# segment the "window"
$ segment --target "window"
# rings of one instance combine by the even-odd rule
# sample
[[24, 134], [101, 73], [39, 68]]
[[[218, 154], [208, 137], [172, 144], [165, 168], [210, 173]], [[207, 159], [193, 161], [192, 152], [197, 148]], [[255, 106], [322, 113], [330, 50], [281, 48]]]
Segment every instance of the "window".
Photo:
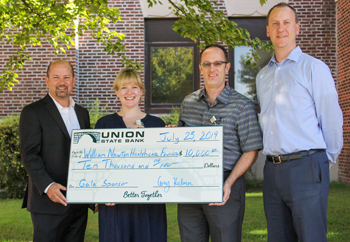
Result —
[[146, 112], [155, 113], [161, 113], [168, 112], [173, 107], [180, 106], [185, 96], [198, 89], [199, 89], [199, 80], [198, 59], [199, 51], [196, 43], [191, 40], [182, 37], [172, 30], [172, 26], [177, 19], [145, 19], [145, 57], [145, 75], [146, 97], [145, 104], [146, 108]]
[[244, 95], [250, 99], [257, 105], [256, 82], [256, 77], [259, 71], [265, 66], [266, 66], [271, 58], [271, 54], [264, 51], [259, 51], [258, 53], [260, 57], [256, 67], [254, 69], [249, 65], [245, 65], [245, 57], [248, 52], [250, 52], [250, 48], [247, 46], [238, 46], [240, 47], [235, 47], [234, 52], [234, 60], [232, 68], [234, 69], [234, 89]]
[[152, 91], [150, 100], [152, 104], [156, 105], [167, 104], [181, 104], [184, 97], [193, 91], [193, 47], [170, 47], [150, 46], [151, 58], [151, 89]]
[[[199, 55], [199, 49], [196, 43], [189, 39], [182, 37], [171, 29], [176, 19], [145, 19], [145, 85], [146, 89], [145, 108], [147, 113], [162, 113], [169, 112], [171, 108], [180, 106], [185, 96], [200, 88]], [[255, 78], [260, 69], [266, 65], [270, 59], [272, 54], [261, 52], [261, 58], [258, 64], [257, 68], [253, 69], [249, 66], [244, 66], [244, 56], [250, 49], [246, 46], [241, 46], [229, 51], [229, 60], [231, 64], [231, 68], [229, 74], [229, 82], [232, 87], [249, 98], [257, 104], [256, 95]], [[268, 41], [269, 39], [266, 35], [266, 22], [265, 18], [251, 17], [253, 18], [231, 18], [239, 27], [247, 29], [250, 33], [252, 38], [258, 37], [263, 41]]]
[[[260, 55], [260, 59], [257, 64], [256, 68], [252, 69], [252, 67], [244, 64], [244, 58], [246, 54], [250, 51], [248, 46], [239, 46], [234, 48], [234, 50], [229, 50], [229, 56], [231, 64], [231, 67], [229, 75], [229, 81], [231, 86], [237, 91], [251, 99], [257, 105], [256, 88], [256, 76], [263, 67], [268, 64], [269, 60], [271, 59], [272, 53], [267, 53], [263, 51], [257, 53]], [[252, 38], [258, 37], [261, 41], [269, 41], [269, 39], [266, 35], [266, 18], [230, 18], [237, 23], [239, 27], [247, 29], [250, 33]]]

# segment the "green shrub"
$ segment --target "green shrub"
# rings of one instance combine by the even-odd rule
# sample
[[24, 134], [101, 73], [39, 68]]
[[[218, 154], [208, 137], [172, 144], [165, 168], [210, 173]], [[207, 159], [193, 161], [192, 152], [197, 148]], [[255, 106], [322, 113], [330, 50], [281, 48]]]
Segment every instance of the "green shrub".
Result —
[[[0, 182], [1, 188], [7, 188], [7, 198], [23, 198], [24, 192], [25, 187], [27, 183], [27, 174], [21, 162], [20, 152], [19, 135], [19, 123], [20, 115], [13, 115], [0, 120]], [[89, 107], [90, 118], [91, 122], [91, 127], [94, 127], [98, 119], [103, 116], [107, 115], [107, 105], [101, 109], [99, 106], [99, 101], [97, 98], [96, 101], [91, 103]]]
[[19, 114], [14, 116], [10, 116], [4, 119], [0, 123], [0, 176], [3, 184], [7, 190], [7, 198], [23, 198], [24, 192], [25, 187], [27, 183], [27, 174], [21, 162], [20, 156], [19, 133]]
[[[1, 187], [7, 189], [7, 198], [23, 198], [24, 193], [24, 189], [27, 183], [27, 174], [21, 162], [19, 138], [19, 115], [12, 115], [0, 121], [0, 181]], [[98, 119], [108, 114], [107, 104], [101, 109], [99, 100], [97, 98], [94, 103], [92, 101], [88, 107], [90, 116], [91, 128], [94, 127]], [[179, 109], [172, 107], [170, 115], [162, 115], [161, 117], [167, 125], [177, 125], [179, 117]]]
[[177, 125], [179, 120], [179, 108], [172, 107], [171, 111], [169, 115], [161, 115], [160, 118], [164, 121], [166, 125]]
[[89, 103], [88, 107], [90, 119], [90, 127], [93, 128], [95, 127], [95, 125], [99, 118], [100, 118], [109, 114], [108, 109], [108, 105], [107, 103], [104, 107], [100, 108], [100, 103], [99, 99], [96, 98], [95, 102], [93, 102]]

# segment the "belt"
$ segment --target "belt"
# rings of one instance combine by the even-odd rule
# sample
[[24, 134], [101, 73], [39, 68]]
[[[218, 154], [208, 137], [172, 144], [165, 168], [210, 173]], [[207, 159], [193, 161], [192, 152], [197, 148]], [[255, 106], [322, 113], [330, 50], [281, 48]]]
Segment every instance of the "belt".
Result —
[[275, 164], [279, 164], [279, 163], [288, 161], [292, 160], [299, 159], [305, 156], [309, 156], [320, 151], [325, 151], [322, 149], [312, 149], [307, 151], [303, 151], [287, 154], [271, 156], [267, 155], [266, 158], [267, 160], [272, 162]]

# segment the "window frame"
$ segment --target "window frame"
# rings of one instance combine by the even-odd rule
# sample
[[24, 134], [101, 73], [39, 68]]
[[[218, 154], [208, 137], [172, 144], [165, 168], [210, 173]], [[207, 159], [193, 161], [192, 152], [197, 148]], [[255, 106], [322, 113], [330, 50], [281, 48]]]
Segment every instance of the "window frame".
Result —
[[[229, 17], [229, 21], [234, 21], [237, 25], [239, 27], [248, 30], [250, 34], [252, 39], [256, 37], [258, 37], [262, 42], [266, 42], [271, 40], [270, 39], [266, 34], [266, 17]], [[231, 67], [228, 75], [229, 85], [236, 90], [235, 87], [235, 78], [234, 53], [234, 49], [229, 49], [228, 52], [229, 56], [229, 60], [231, 64]], [[256, 108], [257, 112], [260, 113], [260, 108], [258, 104], [259, 103], [254, 103]]]
[[[157, 114], [162, 113], [169, 113], [172, 107], [178, 107], [182, 104], [151, 104], [152, 87], [151, 78], [152, 74], [151, 57], [151, 47], [184, 47], [193, 46], [194, 53], [193, 54], [193, 92], [201, 88], [201, 75], [198, 67], [200, 62], [199, 57], [200, 51], [198, 47], [198, 42], [195, 42], [188, 38], [184, 38], [172, 30], [172, 26], [177, 19], [178, 18], [145, 18], [145, 58], [144, 56], [145, 69], [144, 73], [146, 93], [145, 94], [145, 111], [148, 113], [153, 113]], [[252, 38], [258, 37], [262, 41], [271, 41], [266, 35], [266, 17], [229, 17], [230, 20], [237, 23], [238, 27], [246, 29], [250, 32]], [[231, 87], [235, 88], [234, 54], [234, 49], [228, 49], [229, 59], [231, 66], [228, 76], [228, 81]]]
[[[270, 41], [270, 38], [266, 36], [266, 17], [229, 17], [229, 20], [235, 22], [239, 28], [247, 29], [251, 35], [252, 39], [256, 37], [258, 37], [262, 42]], [[235, 73], [234, 68], [234, 49], [229, 49], [228, 51], [229, 57], [229, 61], [231, 64], [231, 66], [228, 77], [230, 86], [235, 89]], [[262, 28], [262, 26], [265, 26], [265, 28]], [[264, 25], [261, 24], [264, 23]]]
[[193, 47], [193, 74], [192, 91], [197, 91], [200, 87], [199, 57], [199, 49], [197, 43], [188, 38], [184, 38], [173, 31], [171, 27], [177, 19], [173, 18], [151, 19], [146, 18], [145, 21], [145, 64], [144, 69], [145, 87], [146, 91], [145, 96], [145, 111], [148, 113], [160, 114], [161, 113], [169, 113], [173, 107], [180, 107], [181, 104], [151, 104], [152, 88], [152, 74], [151, 51], [151, 47]]

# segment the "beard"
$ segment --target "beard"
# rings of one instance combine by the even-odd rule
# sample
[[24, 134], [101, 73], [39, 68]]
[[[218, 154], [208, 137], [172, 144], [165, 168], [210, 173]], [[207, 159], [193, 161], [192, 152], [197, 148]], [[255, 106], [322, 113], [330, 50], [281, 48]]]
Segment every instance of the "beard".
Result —
[[[66, 86], [60, 86], [56, 88], [55, 92], [56, 96], [60, 98], [64, 98], [68, 96], [69, 95], [68, 91], [68, 87]], [[60, 87], [64, 87], [67, 89], [63, 90], [59, 90]]]

